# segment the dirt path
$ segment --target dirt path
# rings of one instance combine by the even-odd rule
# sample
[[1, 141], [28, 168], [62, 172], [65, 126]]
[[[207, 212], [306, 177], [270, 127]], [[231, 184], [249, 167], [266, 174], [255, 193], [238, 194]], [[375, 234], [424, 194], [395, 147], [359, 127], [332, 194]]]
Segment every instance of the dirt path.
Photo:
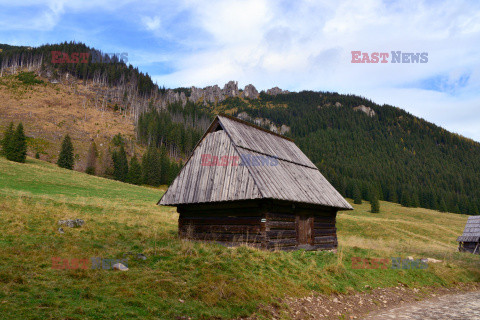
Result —
[[456, 320], [473, 320], [480, 319], [480, 292], [472, 292], [460, 294], [451, 294], [428, 300], [401, 306], [401, 307], [392, 309], [388, 311], [376, 312], [362, 319], [366, 320], [384, 320], [388, 319], [409, 320], [437, 320], [441, 319]]
[[468, 283], [450, 287], [432, 287], [410, 288], [400, 284], [396, 287], [384, 288], [371, 288], [366, 285], [366, 291], [361, 293], [357, 292], [349, 294], [327, 295], [320, 294], [301, 298], [295, 298], [291, 297], [279, 300], [277, 305], [263, 306], [259, 311], [264, 317], [253, 316], [241, 319], [255, 320], [262, 318], [276, 319], [313, 320], [336, 320], [341, 319], [348, 320], [352, 319], [379, 320], [397, 319], [402, 320], [406, 319], [411, 320], [415, 319], [430, 320], [445, 319], [480, 320], [480, 283]]

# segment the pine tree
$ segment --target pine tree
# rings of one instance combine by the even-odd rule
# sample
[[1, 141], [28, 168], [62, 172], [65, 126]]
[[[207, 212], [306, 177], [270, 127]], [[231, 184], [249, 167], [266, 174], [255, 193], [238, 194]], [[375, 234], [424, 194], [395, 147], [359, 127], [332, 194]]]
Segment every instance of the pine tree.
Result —
[[448, 210], [444, 199], [442, 197], [439, 203], [439, 211], [442, 212], [447, 212]]
[[96, 171], [96, 162], [98, 155], [98, 151], [96, 145], [94, 141], [92, 141], [92, 142], [89, 149], [87, 157], [86, 173], [88, 174], [95, 175]]
[[8, 159], [8, 155], [11, 151], [12, 147], [12, 142], [14, 134], [14, 125], [12, 121], [7, 128], [4, 134], [4, 136], [1, 142], [2, 148], [2, 154], [6, 156]]
[[455, 213], [459, 214], [460, 212], [460, 210], [458, 204], [454, 204], [456, 205], [454, 206], [452, 212]]
[[412, 207], [412, 203], [413, 201], [411, 192], [407, 189], [402, 189], [401, 195], [400, 204], [405, 207]]
[[161, 180], [161, 184], [168, 184], [170, 168], [170, 161], [167, 152], [165, 148], [161, 148], [160, 151], [160, 162]]
[[475, 202], [471, 201], [469, 201], [468, 208], [468, 213], [466, 214], [471, 215], [479, 215], [478, 207], [476, 206]]
[[26, 159], [27, 149], [26, 136], [25, 136], [22, 123], [19, 123], [12, 138], [10, 142], [10, 146], [8, 151], [7, 158], [12, 161], [23, 163], [25, 163]]
[[354, 204], [362, 204], [362, 199], [361, 192], [357, 184], [356, 183], [353, 190]]
[[125, 149], [123, 145], [122, 144], [119, 151], [115, 151], [112, 155], [113, 164], [114, 168], [114, 175], [115, 179], [120, 181], [125, 182], [127, 181], [128, 169], [128, 162]]
[[412, 191], [411, 204], [410, 206], [415, 208], [420, 207], [420, 203], [419, 198], [417, 193], [413, 192]]
[[160, 155], [158, 151], [154, 146], [150, 146], [147, 151], [142, 158], [142, 180], [144, 184], [155, 186], [159, 186], [161, 183], [161, 170]]
[[101, 158], [102, 159], [101, 166], [101, 171], [103, 176], [107, 178], [113, 179], [114, 177], [114, 173], [112, 156], [113, 154], [109, 147], [108, 151], [105, 152]]
[[396, 190], [394, 186], [392, 185], [390, 185], [388, 189], [388, 194], [387, 201], [394, 202], [398, 202], [398, 198]]
[[340, 179], [340, 183], [339, 190], [338, 190], [342, 195], [342, 196], [346, 197], [347, 189], [347, 183], [345, 178], [343, 177], [341, 178]]
[[74, 166], [74, 150], [70, 136], [67, 134], [64, 139], [62, 143], [60, 154], [58, 159], [57, 164], [59, 167], [67, 169], [72, 170]]
[[142, 181], [142, 169], [140, 164], [138, 161], [136, 156], [134, 155], [131, 159], [127, 177], [127, 182], [132, 183], [130, 184], [140, 185]]
[[355, 188], [355, 183], [350, 179], [347, 180], [346, 197], [351, 198], [353, 199], [354, 197], [354, 192], [353, 192]]
[[370, 194], [370, 198], [371, 210], [372, 213], [379, 213], [380, 211], [380, 205], [378, 197], [377, 192], [376, 192], [372, 190]]

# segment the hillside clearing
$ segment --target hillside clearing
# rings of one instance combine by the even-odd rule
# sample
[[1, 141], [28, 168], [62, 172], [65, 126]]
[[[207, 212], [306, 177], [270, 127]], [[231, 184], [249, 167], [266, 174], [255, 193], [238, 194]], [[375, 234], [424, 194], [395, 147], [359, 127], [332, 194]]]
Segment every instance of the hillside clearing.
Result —
[[[13, 75], [8, 75], [0, 78], [0, 115], [0, 136], [3, 137], [4, 130], [10, 122], [23, 122], [28, 139], [29, 153], [32, 157], [38, 152], [42, 160], [56, 162], [62, 139], [66, 133], [72, 137], [76, 156], [76, 169], [85, 170], [87, 154], [91, 141], [95, 140], [100, 152], [100, 158], [104, 158], [107, 153], [109, 143], [114, 136], [119, 133], [129, 141], [134, 140], [135, 136], [134, 120], [114, 109], [114, 103], [102, 100], [98, 93], [105, 89], [73, 79], [69, 83], [49, 83], [47, 79], [41, 78], [44, 83], [32, 85], [24, 85]], [[130, 152], [141, 147], [130, 143], [126, 149]]]
[[[177, 216], [175, 209], [155, 206], [164, 189], [139, 187], [59, 168], [45, 162], [29, 159], [23, 166], [0, 158], [0, 259], [0, 317], [23, 319], [49, 318], [92, 319], [128, 318], [133, 319], [171, 319], [184, 316], [199, 319], [247, 316], [257, 312], [259, 304], [275, 304], [285, 296], [302, 297], [316, 292], [325, 293], [364, 291], [366, 287], [392, 287], [400, 283], [413, 287], [432, 285], [446, 286], [461, 282], [480, 281], [479, 256], [457, 252], [456, 236], [461, 235], [467, 216], [406, 207], [381, 201], [381, 214], [371, 214], [369, 203], [355, 206], [355, 211], [339, 213], [338, 221], [339, 250], [337, 254], [329, 252], [266, 252], [244, 247], [229, 249], [219, 245], [181, 241], [177, 237]], [[429, 265], [427, 270], [398, 270], [390, 269], [360, 270], [351, 268], [351, 257], [378, 258], [405, 257], [436, 257], [444, 262]], [[127, 252], [146, 254], [147, 260], [128, 259], [128, 272], [89, 269], [61, 270], [52, 269], [52, 258], [75, 259], [98, 257], [121, 260]], [[81, 218], [86, 224], [80, 228], [64, 228], [65, 234], [58, 233], [58, 219]]]

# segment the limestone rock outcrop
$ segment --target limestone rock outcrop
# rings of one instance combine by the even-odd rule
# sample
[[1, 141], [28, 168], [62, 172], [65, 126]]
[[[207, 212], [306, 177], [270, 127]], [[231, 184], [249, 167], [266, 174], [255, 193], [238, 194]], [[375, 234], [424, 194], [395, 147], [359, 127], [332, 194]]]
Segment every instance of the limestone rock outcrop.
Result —
[[245, 87], [243, 94], [245, 98], [253, 99], [257, 99], [259, 95], [259, 93], [255, 87], [251, 84], [250, 84], [246, 86]]
[[267, 94], [272, 95], [285, 94], [290, 92], [287, 90], [283, 90], [278, 87], [273, 87], [275, 88], [268, 89], [266, 92]]
[[360, 105], [358, 106], [353, 108], [353, 110], [357, 111], [361, 111], [365, 113], [369, 116], [372, 117], [376, 115], [375, 111], [372, 108], [364, 106], [365, 105]]

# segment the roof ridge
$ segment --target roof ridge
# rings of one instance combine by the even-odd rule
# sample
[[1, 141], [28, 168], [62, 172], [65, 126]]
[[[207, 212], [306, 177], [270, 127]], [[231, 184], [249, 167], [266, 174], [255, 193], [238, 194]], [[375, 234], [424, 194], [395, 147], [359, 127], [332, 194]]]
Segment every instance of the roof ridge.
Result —
[[217, 119], [219, 117], [224, 117], [229, 119], [246, 125], [265, 132], [279, 137], [289, 141], [294, 142], [294, 140], [290, 138], [286, 137], [282, 135], [266, 129], [254, 124], [244, 120], [238, 118], [233, 116], [222, 113], [220, 113], [217, 115]]

